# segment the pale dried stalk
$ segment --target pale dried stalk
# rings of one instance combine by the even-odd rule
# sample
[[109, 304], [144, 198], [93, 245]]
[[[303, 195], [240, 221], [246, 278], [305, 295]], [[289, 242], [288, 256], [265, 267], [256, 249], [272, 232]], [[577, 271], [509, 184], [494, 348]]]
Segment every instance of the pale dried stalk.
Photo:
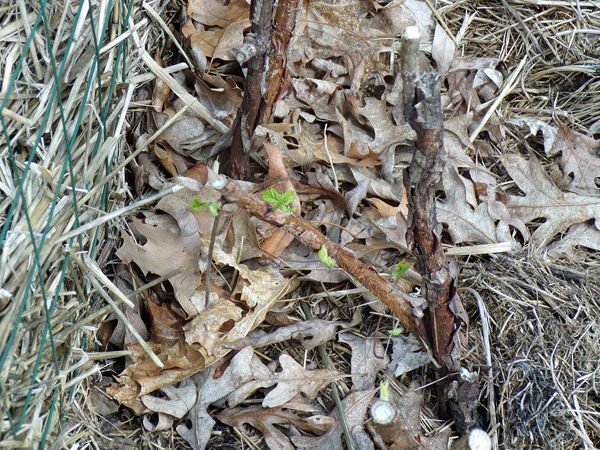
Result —
[[400, 54], [402, 80], [403, 82], [403, 110], [405, 121], [410, 122], [411, 117], [414, 113], [415, 85], [418, 76], [417, 63], [417, 54], [419, 47], [420, 37], [420, 33], [417, 26], [408, 26], [402, 36], [402, 40]]

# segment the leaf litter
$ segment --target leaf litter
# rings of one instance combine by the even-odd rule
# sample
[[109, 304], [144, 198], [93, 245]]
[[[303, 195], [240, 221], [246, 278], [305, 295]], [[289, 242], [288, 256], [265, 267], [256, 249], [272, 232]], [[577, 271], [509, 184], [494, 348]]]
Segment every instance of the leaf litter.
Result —
[[[116, 256], [129, 268], [128, 286], [162, 277], [158, 290], [136, 296], [137, 311], [126, 316], [140, 328], [165, 367], [160, 370], [122, 330], [105, 341], [129, 351], [123, 370], [108, 391], [120, 403], [145, 416], [144, 427], [155, 432], [174, 427], [193, 449], [208, 448], [215, 419], [234, 428], [242, 439], [253, 441], [257, 431], [269, 448], [343, 448], [343, 442], [352, 441], [361, 448], [372, 448], [377, 435], [365, 424], [368, 409], [382, 380], [390, 377], [404, 384], [415, 378], [425, 385], [430, 379], [431, 358], [410, 333], [392, 338], [384, 331], [398, 328], [381, 304], [368, 304], [375, 296], [365, 292], [336, 297], [335, 291], [352, 291], [358, 284], [330, 260], [297, 243], [289, 232], [258, 220], [238, 205], [223, 203], [221, 193], [205, 185], [211, 173], [195, 163], [215, 155], [214, 149], [223, 138], [158, 80], [152, 93], [154, 109], [147, 112], [145, 138], [165, 126], [151, 151], [141, 154], [134, 169], [136, 193], [178, 185], [185, 187], [129, 220]], [[423, 72], [434, 66], [447, 78], [442, 100], [446, 114], [444, 146], [449, 162], [443, 170], [437, 209], [445, 246], [510, 243], [515, 255], [527, 254], [555, 264], [576, 253], [590, 259], [589, 249], [600, 249], [598, 185], [600, 164], [598, 141], [562, 121], [512, 113], [508, 121], [504, 109], [489, 110], [491, 103], [504, 94], [511, 73], [498, 58], [478, 55], [458, 56], [463, 45], [424, 1], [413, 0], [405, 2], [308, 3], [289, 49], [287, 92], [278, 98], [271, 123], [265, 123], [254, 144], [257, 160], [253, 182], [237, 182], [241, 189], [264, 200], [274, 209], [308, 218], [331, 240], [340, 243], [390, 280], [397, 264], [411, 258], [406, 239], [409, 208], [403, 181], [415, 147], [415, 133], [403, 119], [400, 74], [395, 60], [397, 37], [410, 25], [418, 25], [423, 35], [418, 60]], [[176, 74], [177, 83], [197, 96], [222, 123], [233, 125], [240, 98], [242, 73], [230, 64], [249, 24], [249, 4], [243, 1], [190, 0], [182, 31], [198, 71]], [[395, 448], [447, 448], [449, 436], [441, 422], [435, 427], [432, 412], [424, 423], [421, 396], [410, 390], [397, 405], [406, 422]], [[593, 415], [575, 417], [584, 443], [593, 433]], [[209, 211], [192, 209], [194, 198], [221, 205], [218, 221]], [[421, 283], [416, 272], [410, 271], [396, 282], [410, 291]], [[498, 266], [494, 257], [483, 255], [474, 264]], [[317, 319], [308, 319], [300, 306], [306, 300]], [[530, 133], [526, 140], [509, 140], [525, 127]], [[335, 367], [329, 367], [319, 351], [325, 349]], [[484, 424], [498, 420], [489, 408]], [[358, 323], [350, 318], [354, 308], [363, 319]], [[132, 133], [142, 142], [142, 126]], [[465, 271], [472, 270], [473, 261], [464, 261]], [[519, 264], [508, 255], [507, 264]], [[502, 439], [511, 441], [508, 429]]]

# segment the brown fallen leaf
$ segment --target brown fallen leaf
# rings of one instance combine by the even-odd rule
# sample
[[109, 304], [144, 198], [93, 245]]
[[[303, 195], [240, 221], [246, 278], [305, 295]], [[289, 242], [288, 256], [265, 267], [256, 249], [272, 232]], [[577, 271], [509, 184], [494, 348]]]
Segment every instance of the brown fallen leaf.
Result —
[[266, 395], [262, 403], [264, 407], [271, 407], [283, 405], [300, 393], [304, 394], [308, 399], [314, 399], [321, 389], [322, 389], [330, 383], [340, 378], [340, 374], [336, 370], [325, 369], [307, 370], [288, 355], [283, 354], [279, 358], [279, 362], [282, 368], [281, 372], [276, 373], [275, 379], [277, 383], [276, 387]]
[[373, 167], [378, 164], [378, 161], [372, 158], [360, 159], [351, 158], [342, 154], [343, 150], [343, 141], [336, 136], [330, 133], [326, 133], [326, 139], [319, 139], [304, 130], [298, 134], [293, 135], [298, 141], [298, 147], [288, 149], [284, 156], [286, 163], [291, 166], [306, 166], [318, 161], [322, 161], [328, 163], [339, 164], [343, 163], [358, 166], [369, 167]]
[[303, 418], [283, 408], [272, 408], [249, 407], [245, 408], [236, 408], [228, 409], [216, 416], [222, 422], [232, 427], [242, 430], [245, 425], [249, 425], [262, 433], [268, 447], [272, 450], [294, 450], [295, 447], [291, 444], [290, 439], [276, 426], [288, 426], [292, 425], [298, 429], [307, 433], [323, 433], [332, 427], [333, 423], [330, 417], [314, 415], [307, 418]]
[[539, 162], [532, 157], [528, 160], [518, 155], [506, 155], [502, 158], [502, 162], [512, 179], [525, 194], [525, 196], [510, 195], [508, 201], [508, 207], [511, 214], [529, 224], [536, 219], [546, 219], [531, 235], [531, 244], [535, 253], [544, 252], [546, 247], [558, 234], [566, 231], [571, 225], [600, 218], [600, 201], [598, 197], [562, 192], [549, 180]]
[[456, 44], [446, 32], [442, 26], [438, 23], [436, 26], [433, 38], [432, 49], [432, 57], [436, 63], [438, 72], [444, 77], [451, 65], [455, 55], [456, 48]]
[[342, 405], [343, 411], [339, 412], [336, 407], [329, 416], [335, 419], [335, 425], [329, 429], [326, 433], [318, 437], [310, 437], [306, 436], [292, 437], [292, 441], [298, 449], [343, 450], [342, 427], [339, 418], [342, 413], [345, 417], [352, 436], [356, 440], [362, 440], [366, 433], [363, 425], [368, 407], [377, 391], [375, 390], [368, 390], [366, 391], [357, 391], [349, 393], [342, 401]]
[[394, 217], [399, 214], [406, 218], [408, 213], [408, 201], [406, 191], [402, 191], [402, 199], [398, 206], [393, 206], [389, 204], [378, 198], [367, 198], [367, 200], [376, 207], [381, 216], [386, 217]]
[[[176, 120], [159, 136], [158, 141], [167, 142], [174, 150], [185, 154], [197, 149], [204, 145], [211, 143], [214, 136], [214, 131], [207, 127], [203, 121], [188, 110], [180, 117]], [[153, 113], [157, 128], [159, 128], [166, 124], [170, 115], [174, 115], [175, 111], [168, 111], [164, 113]], [[164, 157], [165, 155], [158, 155]]]
[[191, 299], [194, 292], [200, 284], [201, 275], [198, 269], [198, 262], [201, 253], [202, 243], [199, 236], [195, 234], [188, 236], [179, 235], [158, 227], [148, 225], [139, 220], [134, 218], [130, 225], [133, 230], [143, 236], [146, 240], [145, 245], [140, 245], [127, 233], [122, 234], [123, 243], [116, 254], [122, 261], [127, 263], [134, 262], [146, 276], [149, 273], [164, 276], [172, 273], [175, 268], [181, 269], [178, 273], [169, 277], [169, 281], [173, 287], [175, 295], [179, 303], [189, 316], [195, 316], [204, 306], [193, 303]]
[[183, 340], [184, 333], [183, 332], [184, 318], [179, 315], [169, 303], [160, 303], [149, 298], [145, 303], [150, 322], [150, 334], [152, 337], [152, 341], [161, 344], [174, 344]]
[[[185, 327], [186, 341], [167, 346], [151, 343], [166, 368], [160, 369], [136, 346], [131, 346], [133, 364], [127, 367], [118, 379], [120, 385], [112, 387], [109, 391], [110, 395], [123, 404], [138, 411], [142, 409], [137, 396], [148, 394], [160, 388], [180, 381], [209, 366], [231, 351], [224, 347], [224, 343], [237, 340], [245, 336], [262, 322], [272, 306], [289, 290], [295, 287], [294, 281], [287, 280], [275, 269], [267, 267], [255, 271], [236, 261], [235, 257], [221, 249], [220, 244], [216, 242], [213, 254], [215, 263], [236, 268], [239, 274], [237, 301], [239, 305], [245, 305], [244, 310], [232, 303], [228, 298], [219, 298], [211, 303], [209, 310], [213, 313], [209, 322], [205, 316], [189, 323]], [[234, 248], [233, 254], [237, 253]]]
[[553, 243], [548, 246], [548, 255], [555, 258], [560, 257], [569, 257], [577, 260], [578, 253], [582, 251], [581, 247], [600, 251], [600, 231], [598, 228], [597, 221], [594, 223], [584, 223], [576, 224], [570, 227], [568, 232], [562, 235], [560, 240]]
[[178, 433], [191, 445], [194, 450], [204, 450], [210, 438], [212, 429], [215, 423], [207, 410], [211, 404], [226, 397], [236, 390], [240, 385], [248, 382], [255, 376], [257, 371], [261, 371], [265, 367], [256, 356], [252, 348], [248, 347], [238, 352], [231, 360], [221, 376], [215, 378], [216, 367], [207, 368], [193, 377], [197, 392], [197, 398], [188, 416], [190, 428], [184, 422], [177, 426]]
[[176, 386], [165, 386], [159, 390], [167, 397], [160, 397], [153, 395], [146, 395], [141, 397], [142, 403], [150, 410], [157, 413], [162, 413], [179, 419], [183, 418], [196, 402], [196, 387], [190, 378], [182, 381]]
[[338, 328], [347, 328], [350, 324], [342, 322], [331, 321], [327, 321], [319, 319], [313, 319], [306, 321], [299, 322], [286, 326], [279, 326], [269, 333], [260, 330], [256, 330], [241, 340], [225, 344], [225, 347], [237, 350], [249, 346], [254, 348], [258, 348], [290, 340], [299, 340], [305, 349], [310, 350], [335, 338]]
[[392, 337], [393, 351], [392, 356], [392, 360], [390, 364], [390, 368], [393, 372], [395, 377], [399, 377], [409, 372], [432, 362], [431, 358], [427, 353], [423, 351], [421, 346], [415, 337], [411, 335], [404, 336]]
[[191, 24], [185, 27], [186, 38], [190, 39], [192, 47], [198, 47], [206, 57], [227, 60], [234, 60], [232, 49], [241, 47], [243, 42], [243, 30], [249, 26], [249, 4], [243, 0], [233, 0], [225, 3], [218, 0], [195, 0], [189, 2], [187, 8], [188, 18], [200, 24], [201, 29], [197, 29]]
[[339, 341], [348, 345], [351, 347], [351, 368], [352, 390], [357, 391], [371, 390], [375, 387], [375, 383], [378, 373], [388, 368], [390, 361], [379, 339], [370, 338], [366, 338], [348, 333], [340, 334]]
[[[445, 224], [454, 244], [465, 242], [484, 243], [493, 243], [498, 242], [495, 223], [488, 211], [487, 204], [481, 202], [474, 207], [467, 200], [470, 196], [476, 203], [473, 183], [460, 175], [456, 168], [447, 166], [443, 170], [442, 180], [446, 195], [446, 201], [437, 201], [437, 212], [439, 222]], [[468, 196], [471, 190], [472, 195]]]
[[231, 79], [224, 79], [204, 73], [202, 79], [195, 78], [194, 89], [198, 97], [202, 99], [202, 102], [210, 112], [212, 116], [229, 126], [231, 126], [242, 101], [242, 91]]
[[543, 133], [545, 155], [558, 158], [563, 174], [563, 180], [561, 180], [560, 187], [569, 190], [584, 194], [596, 194], [600, 192], [600, 186], [598, 182], [600, 178], [600, 141], [576, 132], [561, 122], [555, 128], [538, 119], [530, 118], [511, 119], [511, 123], [528, 126], [532, 135], [536, 135], [539, 130]]
[[259, 358], [255, 357], [249, 361], [251, 365], [251, 376], [247, 377], [246, 381], [238, 384], [236, 389], [227, 396], [227, 403], [229, 407], [237, 406], [259, 389], [265, 388], [276, 385], [264, 398], [262, 403], [263, 407], [271, 407], [282, 406], [299, 394], [303, 394], [307, 399], [313, 399], [318, 393], [322, 389], [331, 382], [337, 380], [340, 375], [336, 371], [327, 369], [307, 370], [297, 363], [288, 355], [283, 354], [278, 358], [282, 369], [280, 372], [275, 372], [262, 363]]

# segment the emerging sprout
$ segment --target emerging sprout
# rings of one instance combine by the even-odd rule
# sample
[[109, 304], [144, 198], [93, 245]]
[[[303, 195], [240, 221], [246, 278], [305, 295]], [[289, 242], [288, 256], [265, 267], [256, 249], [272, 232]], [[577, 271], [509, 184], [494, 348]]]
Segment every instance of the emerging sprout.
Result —
[[392, 274], [392, 278], [396, 281], [404, 276], [409, 269], [411, 268], [411, 264], [405, 261], [401, 261], [395, 265]]
[[296, 198], [295, 192], [289, 190], [284, 193], [280, 193], [276, 190], [273, 187], [261, 193], [261, 198], [264, 202], [268, 204], [275, 210], [280, 210], [284, 212], [292, 213], [293, 209], [290, 205]]
[[397, 328], [393, 328], [395, 329], [388, 330], [388, 334], [392, 337], [396, 337], [400, 335], [406, 331], [402, 328], [401, 327]]
[[194, 211], [202, 210], [205, 209], [214, 217], [218, 216], [221, 206], [221, 202], [209, 202], [201, 201], [198, 197], [194, 197], [191, 202], [191, 209]]
[[336, 266], [336, 261], [328, 255], [328, 251], [326, 246], [323, 244], [319, 250], [318, 253], [319, 258], [322, 263], [330, 269]]

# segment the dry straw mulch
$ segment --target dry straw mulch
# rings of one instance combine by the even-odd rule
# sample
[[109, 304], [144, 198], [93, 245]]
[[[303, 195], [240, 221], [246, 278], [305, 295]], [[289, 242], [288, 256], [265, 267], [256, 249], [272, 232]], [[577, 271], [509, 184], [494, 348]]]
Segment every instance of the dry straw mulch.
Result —
[[[105, 265], [113, 250], [112, 230], [127, 197], [123, 168], [124, 130], [135, 84], [122, 84], [136, 65], [128, 43], [132, 1], [99, 2], [73, 1], [26, 2], [0, 2], [0, 199], [0, 448], [68, 448], [78, 442], [88, 442], [86, 421], [80, 414], [80, 380], [97, 376], [101, 368], [87, 351], [94, 346], [92, 331], [98, 320], [111, 309], [93, 300], [92, 282], [105, 284], [100, 267]], [[137, 30], [143, 32], [146, 21]], [[85, 268], [77, 264], [85, 259]]]

